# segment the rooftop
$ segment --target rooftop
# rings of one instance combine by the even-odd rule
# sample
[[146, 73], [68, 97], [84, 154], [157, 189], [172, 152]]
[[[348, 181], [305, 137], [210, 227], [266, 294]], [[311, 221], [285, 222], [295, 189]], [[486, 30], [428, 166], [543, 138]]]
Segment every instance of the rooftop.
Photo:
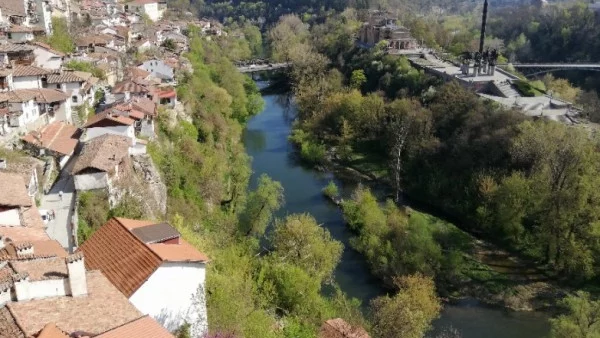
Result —
[[72, 125], [60, 121], [56, 121], [43, 127], [37, 131], [34, 131], [27, 134], [22, 138], [23, 141], [40, 148], [44, 148], [62, 155], [72, 155], [79, 141], [80, 132], [78, 128]]
[[117, 126], [127, 126], [131, 125], [136, 121], [122, 114], [115, 113], [113, 110], [107, 110], [100, 113], [91, 116], [83, 127], [84, 128], [98, 127]]
[[[96, 231], [79, 249], [85, 253], [86, 258], [85, 262], [88, 269], [100, 269], [107, 277], [125, 296], [130, 297], [152, 274], [164, 262], [207, 262], [208, 258], [184, 240], [178, 237], [176, 241], [172, 241], [177, 230], [173, 229], [167, 229], [168, 224], [157, 224], [151, 221], [143, 221], [119, 218], [113, 218]], [[156, 243], [160, 240], [171, 243]]]
[[112, 94], [122, 94], [126, 92], [135, 93], [146, 93], [150, 91], [146, 88], [146, 84], [142, 81], [135, 79], [129, 79], [131, 80], [126, 80], [115, 84], [112, 90]]
[[28, 194], [25, 182], [21, 175], [14, 173], [0, 172], [0, 185], [2, 188], [2, 193], [0, 193], [0, 206], [13, 207], [23, 207], [32, 206], [32, 198]]
[[116, 338], [133, 337], [156, 338], [174, 338], [174, 336], [152, 318], [148, 316], [145, 316], [140, 318], [116, 328], [94, 337], [97, 338]]
[[85, 144], [83, 150], [73, 166], [72, 173], [77, 174], [86, 169], [93, 169], [105, 172], [112, 172], [115, 168], [124, 158], [128, 156], [130, 142], [128, 138], [121, 136], [107, 134], [95, 138]]
[[57, 102], [64, 101], [68, 99], [67, 95], [61, 91], [55, 89], [42, 88], [38, 89], [19, 89], [3, 93], [0, 93], [0, 101], [5, 100], [9, 102], [19, 103], [26, 102], [32, 100], [41, 103], [52, 103]]
[[23, 333], [27, 336], [31, 336], [37, 333], [48, 323], [54, 323], [63, 330], [70, 332], [80, 331], [98, 334], [132, 321], [138, 318], [142, 315], [99, 271], [87, 271], [87, 295], [76, 297], [64, 296], [10, 303], [5, 306], [12, 316], [8, 318], [0, 315], [0, 327], [13, 327], [11, 320], [18, 325]]
[[35, 66], [29, 65], [30, 66], [23, 65], [19, 65], [14, 67], [12, 75], [14, 76], [12, 77], [23, 77], [36, 76], [47, 75], [52, 73], [52, 71], [50, 70]]

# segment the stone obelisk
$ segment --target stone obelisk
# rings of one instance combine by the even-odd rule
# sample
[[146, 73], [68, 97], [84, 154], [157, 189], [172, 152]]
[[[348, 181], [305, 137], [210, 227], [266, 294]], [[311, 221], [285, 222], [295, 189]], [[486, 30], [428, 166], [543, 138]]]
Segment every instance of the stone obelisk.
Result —
[[480, 38], [479, 53], [483, 53], [485, 38], [486, 25], [488, 6], [488, 0], [485, 0], [484, 3], [481, 29]]

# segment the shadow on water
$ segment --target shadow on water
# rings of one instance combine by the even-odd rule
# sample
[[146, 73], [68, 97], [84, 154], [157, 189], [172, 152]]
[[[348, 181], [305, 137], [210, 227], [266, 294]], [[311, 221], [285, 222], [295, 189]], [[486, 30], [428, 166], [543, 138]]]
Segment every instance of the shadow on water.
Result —
[[[265, 107], [263, 112], [250, 120], [242, 139], [251, 158], [253, 173], [249, 187], [254, 188], [258, 177], [264, 173], [283, 184], [286, 203], [276, 216], [281, 217], [294, 213], [310, 213], [319, 223], [330, 231], [332, 237], [342, 242], [345, 246], [341, 260], [335, 272], [335, 280], [342, 290], [351, 297], [359, 299], [365, 307], [371, 299], [386, 293], [380, 281], [371, 274], [364, 257], [349, 246], [352, 234], [346, 226], [340, 209], [323, 197], [321, 190], [331, 179], [341, 188], [343, 196], [349, 196], [359, 182], [355, 180], [340, 179], [330, 172], [319, 172], [301, 163], [288, 140], [292, 122], [296, 114], [288, 95], [264, 95]], [[534, 338], [547, 336], [548, 324], [545, 315], [537, 313], [506, 312], [500, 309], [487, 307], [474, 300], [445, 305], [440, 318], [434, 322], [434, 330], [429, 336], [433, 337], [443, 329], [450, 326], [455, 328], [461, 333], [463, 338]]]

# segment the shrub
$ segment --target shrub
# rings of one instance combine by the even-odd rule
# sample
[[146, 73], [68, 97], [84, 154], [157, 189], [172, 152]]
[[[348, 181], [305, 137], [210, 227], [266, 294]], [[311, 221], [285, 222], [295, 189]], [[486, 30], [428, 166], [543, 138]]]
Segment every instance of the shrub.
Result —
[[330, 198], [335, 198], [339, 196], [339, 190], [336, 184], [332, 181], [330, 181], [326, 187], [322, 190], [324, 195]]

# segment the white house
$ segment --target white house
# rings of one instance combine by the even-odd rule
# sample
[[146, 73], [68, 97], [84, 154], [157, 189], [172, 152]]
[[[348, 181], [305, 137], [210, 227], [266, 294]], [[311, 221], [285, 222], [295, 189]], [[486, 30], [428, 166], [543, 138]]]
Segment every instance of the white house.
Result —
[[13, 129], [19, 131], [28, 131], [37, 129], [56, 120], [70, 122], [72, 121], [72, 114], [70, 102], [65, 94], [57, 90], [51, 89], [37, 89], [33, 90], [25, 89], [0, 93], [0, 105], [5, 102], [5, 114], [0, 113], [0, 134], [12, 133]]
[[133, 13], [144, 14], [148, 16], [152, 21], [157, 21], [161, 19], [166, 9], [166, 1], [152, 0], [135, 0], [130, 2], [125, 5], [125, 11]]
[[79, 247], [86, 257], [86, 268], [90, 270], [100, 270], [130, 301], [140, 311], [151, 316], [169, 330], [173, 331], [186, 321], [192, 325], [191, 329], [193, 337], [201, 337], [207, 330], [207, 322], [205, 296], [205, 269], [208, 258], [183, 239], [176, 229], [169, 224], [119, 218], [112, 218]]
[[129, 170], [129, 148], [130, 142], [128, 138], [110, 134], [106, 134], [95, 138], [85, 144], [80, 155], [79, 155], [74, 164], [71, 172], [74, 177], [74, 181], [76, 190], [88, 190], [110, 188], [111, 182], [126, 174]]
[[83, 127], [84, 129], [84, 134], [81, 141], [86, 142], [100, 136], [108, 134], [122, 136], [128, 138], [131, 144], [135, 144], [135, 120], [129, 117], [127, 113], [120, 113], [113, 110], [108, 110], [94, 115], [90, 117]]
[[151, 73], [151, 75], [162, 80], [164, 82], [172, 82], [174, 78], [174, 69], [169, 65], [162, 60], [156, 59], [151, 59], [144, 62], [137, 67]]
[[18, 65], [13, 68], [12, 74], [12, 78], [13, 86], [15, 90], [22, 89], [36, 89], [43, 88], [42, 78], [51, 73], [51, 71], [49, 70], [34, 66], [24, 66]]
[[36, 66], [46, 69], [55, 70], [60, 70], [63, 64], [65, 54], [61, 52], [54, 49], [48, 45], [44, 43], [40, 42], [33, 42], [33, 51], [35, 58], [34, 62]]
[[59, 90], [67, 94], [71, 99], [71, 105], [77, 107], [86, 104], [92, 107], [94, 100], [94, 93], [98, 79], [93, 77], [91, 73], [76, 71], [62, 71], [64, 72], [51, 74], [46, 76], [43, 83], [46, 88], [51, 88]]

